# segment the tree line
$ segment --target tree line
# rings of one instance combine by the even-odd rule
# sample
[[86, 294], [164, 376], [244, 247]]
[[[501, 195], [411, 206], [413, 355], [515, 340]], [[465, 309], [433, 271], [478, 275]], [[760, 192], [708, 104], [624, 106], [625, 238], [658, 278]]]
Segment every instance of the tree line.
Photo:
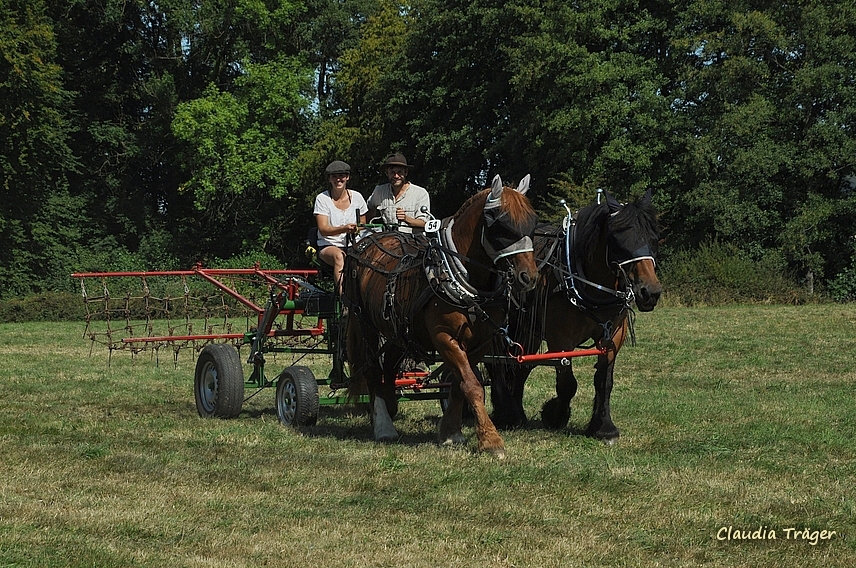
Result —
[[415, 166], [410, 178], [430, 190], [434, 215], [448, 215], [497, 173], [510, 180], [532, 173], [531, 197], [545, 221], [562, 215], [559, 198], [581, 207], [602, 187], [626, 201], [652, 188], [663, 230], [662, 260], [665, 265], [715, 243], [727, 243], [728, 251], [826, 289], [856, 294], [856, 10], [852, 2], [556, 0], [205, 0], [0, 0], [0, 165], [3, 177], [0, 215], [0, 297], [17, 297], [48, 290], [70, 290], [72, 271], [187, 268], [195, 264], [273, 262], [304, 267], [303, 246], [315, 194], [324, 189], [323, 166], [337, 158], [352, 164], [352, 186], [366, 195], [382, 177], [377, 167], [390, 152], [402, 151]]

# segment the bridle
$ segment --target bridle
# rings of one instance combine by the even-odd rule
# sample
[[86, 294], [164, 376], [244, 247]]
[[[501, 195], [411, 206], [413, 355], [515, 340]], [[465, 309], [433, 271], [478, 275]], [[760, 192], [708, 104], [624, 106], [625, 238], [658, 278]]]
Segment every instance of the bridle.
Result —
[[[626, 315], [628, 319], [629, 332], [631, 344], [635, 344], [635, 334], [633, 329], [635, 296], [629, 273], [632, 266], [641, 261], [649, 260], [656, 266], [654, 252], [649, 244], [645, 244], [630, 253], [625, 257], [616, 257], [616, 252], [606, 243], [606, 263], [617, 282], [616, 288], [601, 285], [586, 278], [577, 253], [577, 222], [569, 208], [565, 206], [568, 212], [562, 224], [564, 246], [559, 259], [553, 266], [559, 284], [554, 292], [563, 290], [569, 302], [591, 318], [603, 328], [603, 342], [610, 343], [613, 332], [613, 321], [618, 321]], [[605, 295], [601, 299], [583, 293], [583, 286], [592, 287]], [[610, 216], [616, 215], [624, 206], [611, 204], [610, 208], [614, 209]]]

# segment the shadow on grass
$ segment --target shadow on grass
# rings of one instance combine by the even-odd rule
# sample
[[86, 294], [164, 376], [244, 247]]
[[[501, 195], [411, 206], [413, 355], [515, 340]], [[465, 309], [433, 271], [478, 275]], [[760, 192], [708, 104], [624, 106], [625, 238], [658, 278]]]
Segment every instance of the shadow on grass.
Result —
[[556, 436], [589, 438], [586, 432], [588, 427], [588, 422], [584, 421], [577, 423], [573, 423], [573, 418], [565, 427], [558, 429], [546, 427], [540, 418], [529, 417], [525, 426], [519, 426], [499, 429], [500, 433], [512, 432], [538, 431]]
[[[291, 426], [306, 437], [354, 441], [375, 442], [366, 405], [343, 404], [339, 405], [321, 406], [316, 424], [311, 426]], [[390, 443], [408, 446], [417, 446], [436, 442], [440, 416], [425, 415], [420, 417], [418, 412], [400, 413], [394, 421], [400, 435], [399, 440]], [[240, 416], [255, 419], [266, 417], [278, 420], [275, 407], [245, 409]]]

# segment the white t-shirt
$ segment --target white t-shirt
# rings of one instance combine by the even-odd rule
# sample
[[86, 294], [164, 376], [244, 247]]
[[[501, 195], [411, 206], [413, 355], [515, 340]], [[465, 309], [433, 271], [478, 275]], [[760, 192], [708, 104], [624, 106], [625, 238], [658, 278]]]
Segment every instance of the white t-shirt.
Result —
[[[365, 199], [360, 193], [349, 189], [350, 203], [346, 210], [339, 209], [334, 203], [329, 190], [320, 193], [316, 197], [313, 214], [327, 216], [330, 226], [336, 227], [359, 222], [359, 216], [366, 214], [368, 209]], [[330, 245], [342, 248], [346, 247], [346, 233], [341, 233], [334, 235], [326, 236], [319, 234], [318, 245], [323, 246]]]

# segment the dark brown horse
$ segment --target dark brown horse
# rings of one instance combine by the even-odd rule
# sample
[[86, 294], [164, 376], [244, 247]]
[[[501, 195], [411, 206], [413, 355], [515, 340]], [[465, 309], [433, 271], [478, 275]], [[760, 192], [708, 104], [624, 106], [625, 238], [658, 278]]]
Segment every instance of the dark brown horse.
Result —
[[392, 232], [373, 235], [360, 240], [348, 255], [343, 300], [350, 310], [348, 321], [348, 357], [352, 374], [352, 385], [364, 384], [368, 388], [374, 436], [377, 441], [397, 441], [398, 434], [391, 421], [398, 408], [394, 380], [399, 363], [406, 357], [425, 360], [434, 351], [453, 373], [449, 402], [438, 427], [440, 444], [463, 443], [462, 416], [465, 401], [473, 409], [479, 450], [504, 457], [504, 443], [485, 409], [483, 388], [472, 368], [489, 348], [493, 338], [503, 333], [510, 294], [522, 295], [534, 288], [538, 275], [531, 238], [538, 220], [525, 194], [528, 188], [529, 175], [515, 188], [504, 186], [498, 175], [491, 186], [467, 200], [453, 217], [444, 220], [442, 229], [420, 237]]
[[[615, 360], [628, 335], [632, 335], [633, 302], [641, 312], [654, 310], [662, 291], [655, 269], [659, 231], [650, 191], [639, 200], [622, 206], [606, 192], [604, 202], [590, 205], [580, 210], [574, 221], [569, 214], [564, 227], [541, 226], [536, 232], [535, 243], [536, 255], [542, 268], [538, 285], [528, 298], [527, 311], [513, 314], [510, 334], [522, 342], [527, 353], [536, 352], [544, 339], [550, 352], [569, 351], [589, 341], [606, 348], [606, 354], [597, 356], [594, 380], [595, 394], [592, 415], [585, 434], [608, 442], [619, 438], [619, 431], [611, 419], [610, 404]], [[500, 428], [525, 427], [527, 420], [523, 405], [523, 388], [532, 367], [525, 365], [490, 364], [488, 370], [491, 380], [491, 398], [494, 408], [493, 419]], [[556, 366], [556, 397], [546, 402], [542, 409], [542, 421], [546, 428], [561, 429], [567, 425], [570, 414], [570, 404], [577, 391], [577, 383], [571, 364], [571, 357]]]

